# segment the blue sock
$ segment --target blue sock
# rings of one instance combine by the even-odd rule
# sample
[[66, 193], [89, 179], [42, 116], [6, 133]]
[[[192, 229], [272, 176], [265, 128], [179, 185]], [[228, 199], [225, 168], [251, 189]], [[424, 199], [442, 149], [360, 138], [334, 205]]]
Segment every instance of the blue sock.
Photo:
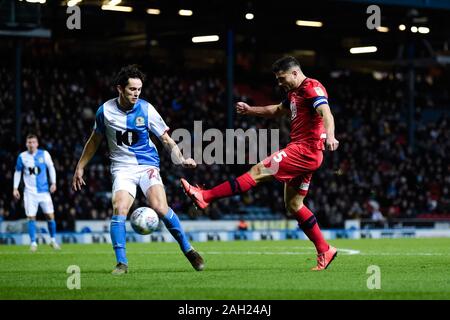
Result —
[[175, 212], [170, 208], [167, 214], [163, 217], [161, 219], [164, 223], [167, 228], [174, 238], [176, 239], [180, 246], [181, 250], [185, 253], [192, 249], [192, 247], [189, 242], [186, 235], [183, 230], [180, 223], [179, 219]]
[[55, 220], [51, 220], [47, 222], [48, 226], [48, 230], [51, 238], [54, 238], [56, 233], [56, 224]]
[[35, 220], [28, 220], [28, 232], [30, 237], [31, 243], [36, 242], [36, 225]]
[[110, 233], [112, 242], [116, 257], [117, 263], [129, 264], [126, 257], [126, 228], [125, 226], [126, 216], [114, 215], [111, 220], [110, 229]]

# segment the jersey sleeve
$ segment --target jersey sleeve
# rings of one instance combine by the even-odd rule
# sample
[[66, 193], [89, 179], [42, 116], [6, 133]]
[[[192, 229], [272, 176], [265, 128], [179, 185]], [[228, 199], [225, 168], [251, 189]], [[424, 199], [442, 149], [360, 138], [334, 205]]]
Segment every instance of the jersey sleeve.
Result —
[[314, 109], [323, 104], [328, 104], [328, 95], [325, 88], [318, 82], [311, 84], [310, 86], [305, 89], [305, 92], [304, 97], [309, 100], [310, 100]]
[[24, 167], [22, 159], [23, 158], [19, 155], [17, 159], [14, 176], [13, 183], [13, 188], [17, 190], [20, 184], [22, 173], [22, 171]]
[[164, 121], [160, 115], [153, 106], [149, 103], [148, 106], [148, 126], [149, 130], [153, 133], [159, 138], [166, 132], [170, 129], [169, 128]]
[[20, 172], [22, 171], [24, 167], [21, 155], [19, 155], [17, 159], [16, 164], [15, 171], [19, 171]]
[[50, 182], [53, 184], [57, 183], [56, 182], [56, 171], [51, 157], [48, 151], [44, 151], [44, 155], [45, 163], [49, 171], [50, 178]]
[[104, 114], [103, 106], [104, 105], [100, 106], [96, 113], [95, 121], [93, 130], [97, 133], [101, 134], [105, 134]]

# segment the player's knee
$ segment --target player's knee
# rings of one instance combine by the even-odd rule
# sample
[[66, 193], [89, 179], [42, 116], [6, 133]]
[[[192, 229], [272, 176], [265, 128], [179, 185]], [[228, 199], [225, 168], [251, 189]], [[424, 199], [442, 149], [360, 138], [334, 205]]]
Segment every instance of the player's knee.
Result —
[[263, 173], [265, 168], [263, 164], [261, 163], [259, 163], [255, 165], [250, 169], [249, 173], [255, 181], [257, 183], [264, 179], [265, 177]]
[[286, 204], [286, 209], [288, 213], [292, 216], [295, 216], [300, 209], [301, 209], [303, 205], [303, 201], [301, 200], [292, 200], [287, 203]]
[[260, 174], [261, 170], [258, 166], [259, 165], [257, 165], [253, 166], [250, 170], [249, 173], [254, 179]]
[[167, 204], [163, 203], [165, 202], [159, 202], [161, 203], [156, 203], [151, 206], [154, 211], [160, 216], [164, 216], [169, 210]]
[[114, 208], [114, 214], [117, 215], [127, 215], [128, 211], [128, 206], [124, 203], [115, 203]]

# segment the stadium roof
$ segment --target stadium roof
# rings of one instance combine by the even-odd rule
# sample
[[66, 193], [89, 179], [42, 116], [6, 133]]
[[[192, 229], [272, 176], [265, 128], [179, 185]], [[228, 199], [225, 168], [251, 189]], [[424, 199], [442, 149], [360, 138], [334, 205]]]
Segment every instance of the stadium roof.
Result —
[[[128, 47], [137, 50], [200, 50], [204, 49], [224, 51], [227, 45], [227, 32], [232, 29], [237, 51], [258, 54], [266, 54], [284, 52], [294, 52], [307, 58], [312, 56], [316, 59], [328, 60], [354, 58], [349, 51], [350, 47], [369, 46], [377, 46], [377, 52], [364, 56], [377, 60], [392, 60], [402, 54], [400, 45], [411, 39], [420, 45], [418, 56], [426, 57], [435, 53], [448, 51], [448, 45], [450, 41], [450, 11], [445, 8], [450, 8], [450, 1], [370, 1], [377, 3], [381, 10], [381, 26], [388, 28], [388, 33], [368, 29], [366, 23], [370, 15], [366, 11], [369, 4], [365, 1], [316, 1], [312, 2], [284, 0], [272, 1], [182, 0], [122, 0], [119, 5], [131, 7], [133, 12], [119, 12], [102, 10], [101, 5], [109, 1], [91, 0], [84, 0], [77, 4], [81, 7], [81, 30], [67, 30], [66, 0], [48, 1], [41, 6], [41, 26], [52, 31], [52, 39], [62, 44], [80, 46], [87, 50], [96, 50]], [[192, 36], [216, 35], [220, 38], [217, 42], [202, 43], [192, 43]], [[323, 23], [322, 27], [297, 26], [296, 20], [316, 21]], [[430, 33], [412, 33], [411, 27], [427, 27]], [[179, 9], [192, 10], [192, 16], [179, 16]], [[149, 8], [161, 10], [158, 15], [146, 13]], [[248, 12], [253, 14], [253, 20], [245, 19]], [[398, 29], [402, 23], [405, 27], [404, 32]], [[416, 5], [400, 5], [398, 3], [406, 3]], [[8, 28], [4, 23], [3, 29]]]

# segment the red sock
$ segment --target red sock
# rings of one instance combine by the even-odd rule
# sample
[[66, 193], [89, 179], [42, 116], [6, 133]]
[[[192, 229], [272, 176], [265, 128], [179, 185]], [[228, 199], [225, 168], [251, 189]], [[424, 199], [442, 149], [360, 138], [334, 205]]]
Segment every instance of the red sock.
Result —
[[322, 233], [317, 223], [316, 219], [314, 215], [307, 207], [303, 205], [301, 209], [296, 213], [296, 218], [299, 223], [299, 225], [304, 232], [307, 236], [314, 244], [318, 253], [323, 253], [329, 249], [329, 245], [324, 238]]
[[209, 202], [215, 199], [220, 198], [227, 197], [236, 194], [245, 192], [249, 190], [256, 185], [256, 183], [249, 173], [245, 173], [237, 178], [228, 180], [209, 190], [203, 190], [203, 197], [205, 201]]

